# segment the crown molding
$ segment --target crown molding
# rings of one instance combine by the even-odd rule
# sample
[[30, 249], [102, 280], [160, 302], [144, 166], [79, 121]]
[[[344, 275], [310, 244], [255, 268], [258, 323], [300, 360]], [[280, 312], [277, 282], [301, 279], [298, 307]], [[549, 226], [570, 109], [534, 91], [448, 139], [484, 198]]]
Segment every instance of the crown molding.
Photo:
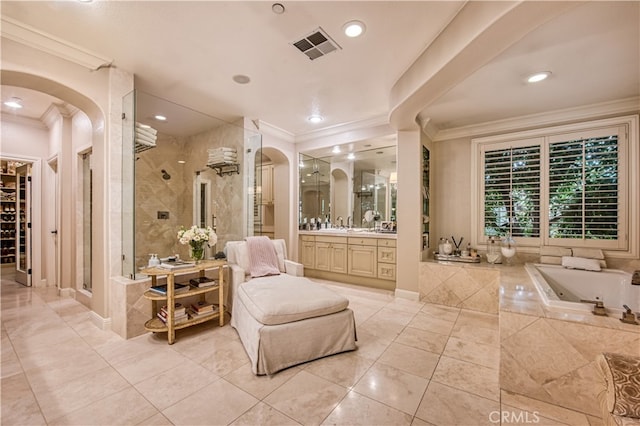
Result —
[[263, 134], [271, 136], [280, 140], [287, 141], [285, 142], [295, 143], [295, 135], [292, 133], [281, 128], [261, 120], [258, 120], [257, 123], [258, 131]]
[[4, 123], [11, 123], [16, 124], [22, 126], [26, 126], [35, 128], [41, 130], [49, 130], [45, 123], [38, 119], [34, 118], [27, 117], [14, 115], [5, 113], [0, 113], [0, 121]]
[[1, 35], [6, 38], [78, 64], [91, 70], [97, 70], [101, 68], [110, 66], [114, 60], [102, 57], [81, 47], [39, 30], [35, 28], [16, 20], [3, 16], [1, 20]]
[[393, 133], [396, 133], [391, 127], [387, 116], [378, 116], [363, 120], [344, 123], [305, 133], [295, 135], [295, 143], [310, 143], [338, 135], [342, 135], [366, 129], [369, 129], [381, 126], [388, 126]]
[[484, 123], [437, 131], [436, 137], [432, 140], [439, 142], [454, 139], [479, 136], [484, 134], [513, 132], [524, 128], [548, 126], [570, 121], [591, 119], [599, 116], [640, 111], [640, 96], [624, 99], [565, 109], [494, 121]]

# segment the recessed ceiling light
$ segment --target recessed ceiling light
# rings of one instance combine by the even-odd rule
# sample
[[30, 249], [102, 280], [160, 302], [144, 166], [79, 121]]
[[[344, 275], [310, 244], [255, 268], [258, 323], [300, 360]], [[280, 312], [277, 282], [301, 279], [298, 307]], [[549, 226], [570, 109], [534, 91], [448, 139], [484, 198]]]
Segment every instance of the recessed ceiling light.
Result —
[[548, 78], [551, 74], [551, 72], [547, 71], [543, 71], [545, 72], [539, 72], [532, 74], [531, 75], [527, 77], [527, 82], [530, 83], [534, 83], [542, 81]]
[[159, 121], [166, 121], [167, 119], [167, 117], [162, 115], [155, 115], [154, 118]]
[[276, 3], [272, 4], [272, 11], [277, 14], [283, 14], [285, 11], [285, 6], [280, 3]]
[[249, 76], [239, 74], [237, 75], [235, 75], [232, 77], [233, 81], [234, 81], [239, 84], [247, 84], [251, 81]]
[[184, 160], [178, 160], [177, 162], [180, 164], [184, 164], [187, 162]]
[[339, 146], [334, 146], [332, 150], [332, 153], [337, 154], [341, 152], [341, 150]]
[[345, 34], [349, 37], [357, 37], [361, 35], [365, 32], [366, 27], [363, 23], [359, 21], [355, 20], [346, 23], [343, 28]]
[[322, 116], [318, 115], [310, 115], [307, 120], [312, 123], [319, 123], [323, 121], [324, 119]]
[[12, 98], [4, 102], [4, 105], [11, 108], [18, 109], [22, 108], [23, 107], [21, 98], [13, 97]]
[[349, 153], [347, 157], [350, 161], [351, 160], [355, 159], [355, 154], [353, 153]]

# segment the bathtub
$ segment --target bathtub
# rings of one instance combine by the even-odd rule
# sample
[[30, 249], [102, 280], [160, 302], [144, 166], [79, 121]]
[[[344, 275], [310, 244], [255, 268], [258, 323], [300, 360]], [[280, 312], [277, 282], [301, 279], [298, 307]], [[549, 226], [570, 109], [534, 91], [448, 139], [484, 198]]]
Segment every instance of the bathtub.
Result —
[[593, 304], [581, 303], [580, 300], [586, 300], [603, 301], [608, 313], [617, 316], [624, 311], [623, 305], [629, 306], [633, 312], [640, 312], [640, 286], [631, 285], [631, 274], [619, 270], [605, 269], [599, 272], [569, 269], [558, 265], [536, 264], [526, 264], [525, 268], [530, 276], [545, 306], [551, 308], [566, 309], [582, 311], [593, 311]]

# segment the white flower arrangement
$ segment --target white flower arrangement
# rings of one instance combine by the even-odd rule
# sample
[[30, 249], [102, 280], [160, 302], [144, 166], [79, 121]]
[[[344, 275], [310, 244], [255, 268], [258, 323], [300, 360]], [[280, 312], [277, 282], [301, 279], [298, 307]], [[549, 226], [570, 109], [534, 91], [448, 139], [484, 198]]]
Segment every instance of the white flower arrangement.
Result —
[[200, 247], [205, 243], [209, 246], [215, 245], [217, 242], [217, 236], [211, 227], [207, 226], [206, 228], [200, 228], [195, 225], [191, 226], [193, 227], [187, 228], [182, 227], [178, 232], [177, 236], [180, 243], [184, 245], [190, 244], [193, 247]]

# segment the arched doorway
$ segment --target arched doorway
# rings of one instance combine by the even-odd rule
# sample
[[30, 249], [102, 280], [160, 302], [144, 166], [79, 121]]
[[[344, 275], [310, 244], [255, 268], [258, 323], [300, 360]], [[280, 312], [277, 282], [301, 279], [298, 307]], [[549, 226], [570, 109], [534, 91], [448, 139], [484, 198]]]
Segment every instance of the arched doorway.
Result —
[[262, 164], [261, 168], [262, 174], [261, 184], [262, 200], [260, 208], [263, 210], [262, 215], [262, 233], [276, 239], [285, 239], [288, 248], [289, 247], [290, 211], [291, 207], [290, 196], [290, 164], [288, 159], [285, 154], [275, 148], [269, 147], [264, 147], [256, 152], [256, 156], [262, 156]]
[[[103, 112], [93, 100], [81, 93], [54, 80], [19, 71], [1, 70], [2, 85], [33, 90], [55, 97], [67, 105], [82, 112], [76, 115], [87, 123], [86, 140], [83, 154], [91, 154], [91, 189], [84, 187], [85, 191], [91, 191], [93, 206], [89, 211], [91, 238], [86, 239], [77, 230], [76, 202], [78, 197], [76, 192], [77, 182], [78, 152], [74, 152], [72, 148], [62, 143], [50, 158], [43, 158], [41, 169], [43, 185], [54, 185], [50, 188], [43, 188], [43, 192], [49, 190], [55, 194], [54, 202], [58, 207], [49, 204], [49, 198], [46, 206], [41, 205], [41, 210], [50, 209], [58, 209], [59, 223], [52, 228], [50, 223], [46, 229], [41, 222], [34, 225], [39, 227], [43, 239], [51, 231], [57, 231], [56, 238], [60, 255], [57, 268], [60, 272], [60, 278], [54, 280], [60, 289], [75, 295], [80, 300], [101, 316], [107, 317], [108, 305], [106, 272], [108, 261], [108, 256], [92, 256], [90, 260], [92, 291], [87, 297], [82, 297], [75, 291], [84, 287], [77, 283], [78, 276], [82, 279], [83, 274], [77, 274], [78, 270], [86, 272], [85, 266], [80, 264], [87, 258], [77, 249], [88, 242], [89, 246], [88, 250], [93, 253], [109, 253], [106, 237], [107, 219], [109, 209], [106, 203], [106, 175], [105, 118]], [[69, 112], [69, 108], [62, 107], [56, 113], [60, 115], [62, 140], [73, 137], [75, 123], [72, 122], [74, 114]], [[47, 258], [55, 257], [55, 253], [45, 248], [40, 252], [41, 263], [45, 263]], [[44, 171], [58, 178], [57, 184], [52, 183]]]

